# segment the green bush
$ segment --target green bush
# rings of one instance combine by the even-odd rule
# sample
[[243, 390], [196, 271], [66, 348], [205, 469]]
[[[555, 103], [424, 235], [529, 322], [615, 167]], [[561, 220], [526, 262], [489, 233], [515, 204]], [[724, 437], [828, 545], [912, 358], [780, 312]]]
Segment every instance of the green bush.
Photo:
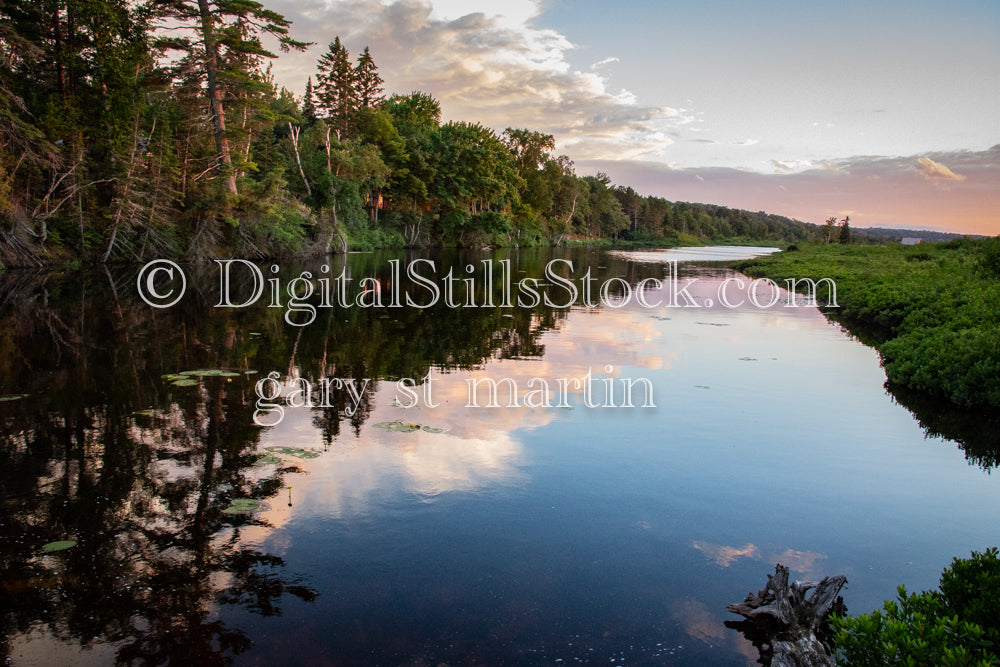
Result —
[[995, 647], [1000, 647], [1000, 569], [1000, 558], [996, 547], [992, 547], [981, 553], [973, 552], [970, 559], [954, 559], [952, 565], [942, 573], [940, 588], [948, 605], [948, 612], [982, 627]]
[[939, 590], [908, 595], [904, 587], [898, 587], [898, 600], [885, 602], [882, 609], [855, 617], [834, 617], [832, 623], [839, 664], [873, 666], [891, 665], [922, 666], [984, 666], [1000, 664], [1000, 660], [995, 653], [1000, 626], [996, 596], [1000, 582], [1000, 562], [994, 547], [981, 554], [973, 552], [970, 559], [954, 559], [953, 564], [942, 573]]
[[1000, 278], [1000, 236], [985, 240], [982, 245], [980, 259], [980, 265], [988, 276], [996, 278]]
[[800, 247], [799, 251], [744, 262], [737, 267], [754, 277], [766, 276], [778, 282], [807, 277], [817, 280], [832, 278], [836, 283], [839, 308], [833, 316], [880, 352], [889, 383], [946, 399], [959, 406], [1000, 409], [1000, 280], [984, 275], [995, 252], [996, 269], [1000, 272], [1000, 237], [993, 239], [962, 239], [943, 244], [923, 244], [918, 248], [902, 246], [864, 247], [832, 244]]

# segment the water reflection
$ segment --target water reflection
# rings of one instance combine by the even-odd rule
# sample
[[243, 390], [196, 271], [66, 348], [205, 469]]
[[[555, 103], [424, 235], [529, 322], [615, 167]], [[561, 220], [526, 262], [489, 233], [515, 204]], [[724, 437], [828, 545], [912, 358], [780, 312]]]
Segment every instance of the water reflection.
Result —
[[728, 568], [739, 560], [744, 559], [758, 561], [772, 565], [781, 564], [786, 566], [793, 572], [806, 576], [812, 576], [817, 574], [817, 562], [828, 557], [824, 554], [808, 551], [801, 551], [789, 548], [781, 552], [771, 551], [766, 553], [750, 542], [742, 547], [720, 545], [704, 540], [694, 540], [691, 545], [697, 550], [703, 553], [707, 559], [724, 568]]
[[1000, 466], [1000, 415], [987, 413], [983, 411], [957, 410], [948, 405], [943, 405], [940, 400], [917, 394], [903, 387], [891, 387], [895, 400], [909, 410], [917, 419], [927, 438], [942, 437], [954, 442], [964, 453], [969, 462], [987, 471]]
[[[324, 309], [309, 327], [290, 326], [279, 308], [215, 309], [217, 274], [211, 266], [189, 273], [190, 295], [174, 309], [150, 310], [134, 294], [134, 271], [66, 276], [14, 273], [0, 274], [0, 396], [18, 398], [0, 403], [0, 575], [8, 603], [0, 613], [3, 655], [46, 664], [86, 650], [96, 662], [273, 663], [337, 656], [346, 663], [527, 662], [622, 659], [746, 665], [746, 646], [722, 632], [721, 608], [776, 561], [809, 575], [922, 554], [935, 578], [941, 566], [914, 527], [938, 510], [949, 519], [940, 535], [973, 535], [983, 518], [958, 514], [950, 486], [979, 489], [983, 508], [993, 492], [950, 470], [956, 482], [931, 485], [949, 451], [901, 460], [914, 449], [912, 421], [881, 394], [882, 375], [870, 352], [847, 340], [813, 308], [733, 309], [718, 303], [719, 288], [732, 274], [719, 269], [685, 269], [696, 309], [645, 308], [634, 299], [601, 307]], [[469, 381], [509, 378], [523, 394], [531, 378], [578, 378], [590, 372], [601, 378], [649, 378], [657, 408], [586, 408], [579, 386], [568, 391], [569, 408], [469, 408]], [[324, 407], [289, 408], [276, 427], [255, 426], [256, 381], [273, 371], [284, 381], [370, 379], [370, 390], [354, 396], [340, 384]], [[612, 302], [648, 278], [665, 278], [664, 266], [583, 251], [561, 254], [608, 282]], [[392, 290], [386, 255], [371, 254], [332, 259], [331, 272], [375, 278], [379, 289]], [[430, 377], [436, 406], [401, 407], [397, 381]], [[518, 276], [541, 275], [552, 254], [528, 251], [506, 257]], [[991, 433], [961, 435], [966, 454], [986, 467], [998, 461], [972, 445]], [[481, 266], [481, 255], [435, 257], [441, 266]], [[883, 583], [892, 595], [899, 569], [867, 584], [874, 597]], [[666, 297], [671, 286], [645, 283], [643, 294], [650, 301]], [[43, 544], [73, 538], [76, 547], [45, 555]], [[799, 475], [806, 469], [826, 471], [815, 489]], [[889, 545], [887, 512], [900, 532]], [[913, 499], [914, 487], [940, 496]], [[953, 543], [932, 545], [954, 556]], [[288, 265], [289, 276], [312, 267]], [[853, 416], [833, 425], [830, 414]]]

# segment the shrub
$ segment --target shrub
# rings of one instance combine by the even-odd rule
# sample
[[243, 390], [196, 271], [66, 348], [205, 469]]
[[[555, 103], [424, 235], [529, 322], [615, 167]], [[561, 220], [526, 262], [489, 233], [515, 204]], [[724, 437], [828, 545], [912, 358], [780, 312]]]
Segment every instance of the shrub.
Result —
[[996, 277], [1000, 278], [1000, 236], [984, 240], [981, 247], [980, 261], [980, 265], [987, 274], [991, 277]]
[[885, 602], [882, 609], [855, 617], [834, 617], [832, 623], [839, 662], [851, 665], [963, 666], [967, 665], [986, 666], [1000, 663], [995, 651], [1000, 627], [999, 606], [995, 598], [1000, 582], [1000, 561], [997, 557], [997, 549], [992, 548], [981, 554], [973, 552], [970, 559], [957, 559], [942, 573], [939, 590], [908, 595], [904, 587], [898, 587], [898, 600]]
[[1000, 648], [1000, 598], [1000, 558], [996, 547], [992, 547], [981, 553], [973, 552], [970, 559], [955, 558], [950, 567], [941, 574], [940, 588], [947, 602], [948, 612], [982, 627], [995, 646]]

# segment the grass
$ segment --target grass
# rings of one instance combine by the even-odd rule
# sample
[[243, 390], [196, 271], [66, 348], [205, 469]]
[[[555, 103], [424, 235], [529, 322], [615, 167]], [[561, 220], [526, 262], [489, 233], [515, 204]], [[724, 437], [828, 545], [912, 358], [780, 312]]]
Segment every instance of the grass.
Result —
[[832, 278], [836, 283], [839, 309], [828, 315], [844, 324], [856, 337], [878, 349], [889, 383], [944, 399], [960, 406], [1000, 409], [1000, 275], [995, 258], [1000, 238], [980, 240], [962, 239], [945, 243], [908, 246], [809, 245], [768, 258], [762, 258], [739, 263], [736, 268], [754, 277], [768, 277], [782, 285], [787, 278]]

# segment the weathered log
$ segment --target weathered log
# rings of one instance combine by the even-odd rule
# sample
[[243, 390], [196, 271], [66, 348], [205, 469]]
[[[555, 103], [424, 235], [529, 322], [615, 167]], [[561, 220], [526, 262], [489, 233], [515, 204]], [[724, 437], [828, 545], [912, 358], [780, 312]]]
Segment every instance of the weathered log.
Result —
[[774, 575], [768, 575], [767, 586], [755, 594], [750, 592], [743, 603], [728, 604], [725, 610], [744, 616], [746, 620], [739, 622], [726, 621], [727, 627], [738, 629], [757, 647], [761, 655], [760, 663], [774, 667], [832, 667], [835, 663], [830, 644], [828, 619], [831, 612], [846, 613], [846, 608], [838, 594], [847, 581], [844, 575], [826, 577], [820, 582], [788, 582], [789, 571], [787, 567], [777, 564]]

